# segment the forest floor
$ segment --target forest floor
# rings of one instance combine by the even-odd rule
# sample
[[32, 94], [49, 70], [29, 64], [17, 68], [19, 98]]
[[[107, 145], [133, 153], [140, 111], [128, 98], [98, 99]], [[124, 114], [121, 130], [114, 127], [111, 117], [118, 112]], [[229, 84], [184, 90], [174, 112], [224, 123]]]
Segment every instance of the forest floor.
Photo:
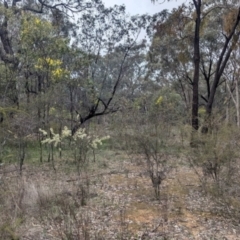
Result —
[[128, 156], [120, 151], [118, 152], [107, 151], [85, 172], [79, 175], [71, 170], [76, 166], [62, 161], [57, 163], [55, 172], [49, 164], [35, 165], [26, 164], [21, 178], [14, 169], [14, 165], [7, 166], [0, 168], [1, 178], [0, 200], [5, 207], [1, 210], [0, 231], [0, 239], [40, 240], [71, 239], [82, 240], [94, 239], [98, 240], [111, 239], [140, 239], [144, 240], [151, 239], [169, 239], [173, 240], [194, 239], [226, 239], [230, 240], [239, 239], [240, 233], [240, 223], [224, 212], [229, 212], [231, 206], [223, 207], [212, 200], [212, 196], [206, 196], [203, 192], [197, 176], [193, 170], [185, 164], [180, 164], [172, 169], [167, 178], [162, 182], [160, 199], [156, 200], [153, 188], [143, 160]]

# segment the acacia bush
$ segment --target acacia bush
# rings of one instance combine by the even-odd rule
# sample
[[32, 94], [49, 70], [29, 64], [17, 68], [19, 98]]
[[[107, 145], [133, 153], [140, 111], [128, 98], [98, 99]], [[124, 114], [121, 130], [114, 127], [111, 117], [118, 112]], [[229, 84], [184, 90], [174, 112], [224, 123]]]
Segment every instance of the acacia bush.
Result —
[[87, 133], [85, 128], [79, 128], [73, 136], [70, 129], [65, 126], [62, 130], [60, 134], [54, 132], [53, 128], [50, 128], [49, 133], [45, 130], [39, 129], [39, 131], [45, 139], [41, 141], [41, 145], [43, 144], [47, 144], [49, 148], [49, 156], [51, 153], [52, 157], [53, 168], [55, 169], [53, 158], [53, 148], [57, 148], [59, 152], [62, 152], [62, 148], [64, 145], [68, 145], [68, 149], [72, 151], [75, 163], [77, 164], [78, 173], [80, 174], [81, 170], [84, 170], [88, 166], [89, 160], [89, 153], [91, 149], [94, 156], [94, 162], [95, 160], [95, 149], [102, 145], [104, 141], [110, 138], [110, 136], [105, 136], [100, 138], [92, 134]]

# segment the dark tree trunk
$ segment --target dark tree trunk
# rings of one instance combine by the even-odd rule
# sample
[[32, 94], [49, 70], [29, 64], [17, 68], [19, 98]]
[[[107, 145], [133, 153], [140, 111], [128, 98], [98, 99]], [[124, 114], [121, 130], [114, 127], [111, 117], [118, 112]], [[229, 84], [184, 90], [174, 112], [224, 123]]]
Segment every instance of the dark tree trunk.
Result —
[[233, 27], [229, 35], [230, 36], [225, 36], [226, 38], [225, 43], [222, 50], [221, 54], [217, 63], [217, 67], [214, 78], [213, 85], [212, 83], [209, 99], [206, 108], [207, 113], [210, 115], [212, 111], [212, 108], [216, 91], [225, 68], [228, 61], [236, 43], [237, 43], [237, 40], [233, 41], [235, 42], [232, 41], [234, 36], [238, 38], [236, 39], [239, 39], [240, 31], [236, 33], [236, 29], [238, 26], [240, 22], [240, 8], [239, 6], [237, 18]]
[[198, 130], [199, 126], [198, 120], [198, 116], [199, 96], [199, 91], [198, 89], [199, 83], [200, 55], [200, 36], [199, 38], [201, 19], [201, 0], [193, 0], [195, 6], [196, 12], [195, 28], [194, 45], [194, 67], [193, 86], [192, 105], [192, 125], [193, 129]]
[[[206, 116], [205, 124], [203, 128], [203, 133], [207, 133], [211, 122], [211, 119], [212, 109], [217, 88], [219, 85], [220, 80], [222, 76], [227, 63], [235, 46], [235, 45], [239, 39], [240, 31], [236, 32], [236, 30], [240, 23], [240, 8], [239, 6], [237, 17], [229, 35], [225, 37], [225, 43], [222, 50], [218, 60], [213, 82], [211, 88], [209, 97], [208, 102], [206, 106], [207, 118]], [[235, 36], [235, 40], [233, 41], [234, 36]]]

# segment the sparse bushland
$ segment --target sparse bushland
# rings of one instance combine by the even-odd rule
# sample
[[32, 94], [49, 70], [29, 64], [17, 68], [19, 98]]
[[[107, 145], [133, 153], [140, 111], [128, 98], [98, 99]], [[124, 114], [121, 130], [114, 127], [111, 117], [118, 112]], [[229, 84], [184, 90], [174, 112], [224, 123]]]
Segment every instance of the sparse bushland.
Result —
[[[32, 143], [22, 172], [22, 176], [19, 175], [18, 166], [12, 162], [1, 165], [1, 183], [0, 187], [1, 205], [1, 237], [5, 239], [129, 239], [140, 239], [146, 236], [149, 239], [172, 239], [175, 224], [185, 228], [185, 238], [192, 239], [194, 235], [191, 231], [191, 225], [184, 224], [193, 221], [200, 221], [203, 228], [207, 229], [203, 220], [196, 220], [199, 213], [212, 221], [217, 221], [215, 216], [233, 220], [238, 218], [238, 159], [237, 152], [238, 134], [232, 129], [227, 127], [208, 135], [199, 135], [201, 144], [196, 148], [189, 148], [190, 135], [188, 128], [167, 123], [156, 124], [147, 122], [140, 128], [133, 124], [130, 128], [121, 128], [121, 133], [109, 125], [108, 131], [111, 135], [95, 152], [95, 161], [91, 150], [86, 156], [87, 165], [81, 165], [81, 171], [79, 176], [78, 163], [74, 157], [74, 148], [69, 148], [69, 139], [62, 140], [62, 155], [60, 159], [58, 148], [54, 149], [55, 171], [47, 160], [48, 150], [47, 146], [43, 144], [43, 162], [39, 163], [37, 143]], [[93, 121], [87, 134], [92, 135], [92, 127], [95, 135], [103, 136], [102, 124]], [[203, 171], [206, 159], [213, 164], [217, 158], [219, 166], [217, 171], [207, 168]], [[113, 125], [120, 124], [120, 116], [116, 115]], [[182, 142], [182, 136], [188, 136], [188, 145]], [[160, 172], [161, 184], [154, 182]], [[218, 237], [209, 232], [207, 236]]]
[[[239, 201], [240, 170], [239, 153], [239, 61], [240, 11], [238, 1], [191, 1], [170, 12], [163, 11], [153, 16], [146, 15], [129, 17], [125, 12], [124, 6], [105, 7], [101, 0], [37, 1], [0, 1], [1, 23], [0, 58], [0, 239], [41, 240], [95, 240], [130, 239], [134, 240], [189, 239], [237, 239], [240, 234], [239, 219], [240, 206]], [[143, 28], [150, 34], [151, 47], [146, 40], [137, 42], [137, 38]], [[71, 18], [76, 12], [75, 21], [71, 23]], [[202, 21], [191, 21], [196, 18]]]
[[[196, 234], [192, 232], [194, 221], [200, 221], [208, 237], [217, 237], [222, 236], [220, 230], [219, 235], [211, 233], [204, 219], [209, 219], [215, 224], [219, 224], [217, 217], [223, 218], [221, 225], [230, 220], [234, 224], [239, 217], [239, 165], [238, 144], [239, 134], [234, 127], [219, 124], [214, 130], [204, 135], [200, 131], [195, 134], [198, 144], [195, 148], [189, 146], [192, 134], [190, 126], [186, 124], [187, 120], [181, 113], [183, 107], [177, 103], [179, 99], [177, 94], [169, 95], [162, 91], [153, 96], [149, 95], [146, 106], [140, 101], [132, 107], [132, 113], [121, 111], [110, 117], [107, 121], [99, 123], [99, 118], [91, 122], [86, 129], [79, 129], [73, 137], [69, 129], [63, 127], [61, 132], [52, 129], [47, 131], [41, 130], [42, 163], [39, 159], [39, 145], [37, 136], [29, 136], [25, 139], [27, 148], [24, 167], [20, 176], [18, 158], [11, 157], [9, 162], [9, 152], [18, 154], [18, 145], [13, 143], [10, 148], [5, 146], [2, 152], [1, 179], [0, 189], [1, 207], [0, 236], [4, 239], [85, 239], [140, 239], [145, 237], [149, 239], [173, 239], [174, 227], [177, 223], [179, 227], [185, 230], [183, 238], [193, 239]], [[49, 150], [52, 150], [53, 161], [48, 162]], [[104, 137], [111, 134], [110, 140]], [[204, 217], [199, 218], [199, 212]]]

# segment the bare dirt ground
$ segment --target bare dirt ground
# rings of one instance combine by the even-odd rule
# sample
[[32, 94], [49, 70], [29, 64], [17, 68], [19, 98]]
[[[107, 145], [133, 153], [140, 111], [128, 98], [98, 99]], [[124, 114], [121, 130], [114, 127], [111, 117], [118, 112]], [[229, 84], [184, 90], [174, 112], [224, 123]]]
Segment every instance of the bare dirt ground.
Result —
[[[72, 239], [99, 239], [159, 239], [185, 240], [198, 239], [222, 239], [235, 240], [240, 239], [240, 224], [234, 220], [223, 216], [220, 212], [219, 205], [215, 205], [211, 198], [203, 194], [197, 177], [193, 170], [185, 165], [172, 169], [167, 178], [162, 184], [160, 200], [156, 200], [150, 179], [143, 165], [137, 163], [123, 154], [117, 154], [112, 152], [95, 163], [95, 168], [81, 174], [79, 179], [78, 174], [64, 168], [64, 164], [58, 164], [56, 173], [48, 165], [36, 166], [26, 166], [21, 178], [14, 172], [9, 172], [7, 167], [1, 171], [1, 187], [9, 201], [0, 215], [8, 213], [12, 216], [4, 216], [9, 222], [11, 233], [2, 233], [3, 239], [39, 240]], [[16, 238], [10, 237], [15, 234]]]

